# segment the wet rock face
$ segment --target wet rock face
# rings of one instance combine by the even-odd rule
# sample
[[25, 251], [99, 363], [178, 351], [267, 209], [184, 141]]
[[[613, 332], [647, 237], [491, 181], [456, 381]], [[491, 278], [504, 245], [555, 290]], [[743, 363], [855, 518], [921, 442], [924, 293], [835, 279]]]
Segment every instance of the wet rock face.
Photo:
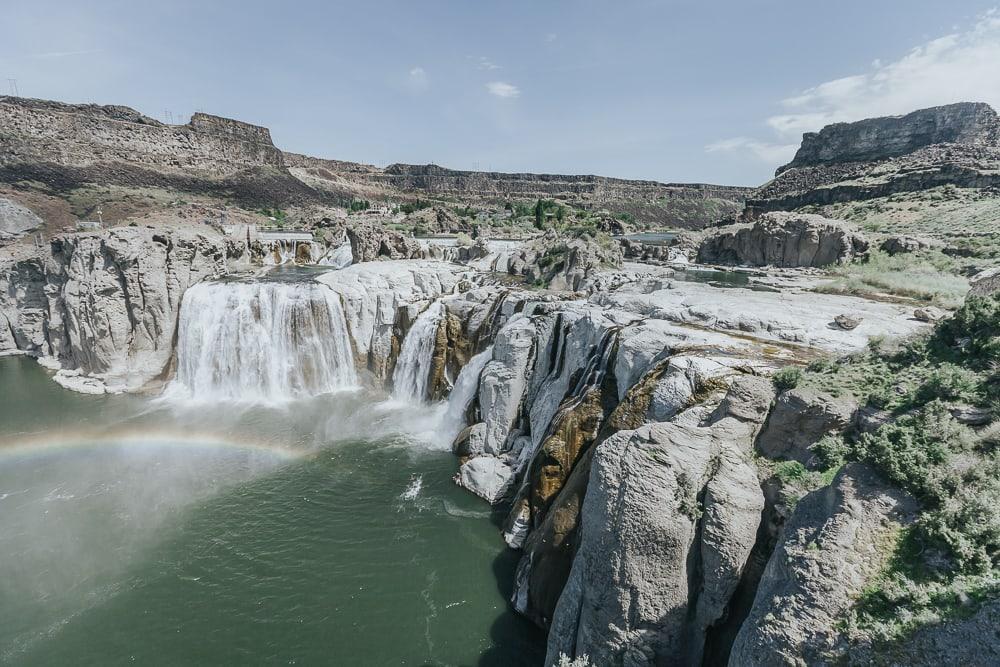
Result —
[[716, 264], [787, 267], [817, 267], [846, 263], [862, 257], [868, 252], [868, 242], [864, 237], [845, 222], [826, 218], [817, 215], [776, 212], [765, 214], [752, 224], [740, 224], [722, 228], [705, 238], [698, 249], [697, 260], [702, 263]]
[[835, 163], [879, 160], [903, 155], [932, 144], [953, 143], [986, 146], [1000, 146], [1000, 117], [987, 103], [958, 103], [915, 111], [906, 115], [868, 119], [852, 123], [838, 123], [826, 126], [820, 132], [806, 133], [792, 162], [778, 169], [778, 175], [791, 168]]
[[860, 464], [848, 464], [837, 476], [831, 485], [808, 495], [800, 501], [784, 529], [783, 536], [769, 561], [757, 591], [754, 604], [733, 645], [729, 663], [734, 666], [753, 665], [788, 665], [841, 664], [846, 648], [835, 627], [856, 598], [882, 568], [889, 550], [877, 548], [897, 530], [915, 519], [918, 505], [911, 497], [886, 485], [870, 468]]

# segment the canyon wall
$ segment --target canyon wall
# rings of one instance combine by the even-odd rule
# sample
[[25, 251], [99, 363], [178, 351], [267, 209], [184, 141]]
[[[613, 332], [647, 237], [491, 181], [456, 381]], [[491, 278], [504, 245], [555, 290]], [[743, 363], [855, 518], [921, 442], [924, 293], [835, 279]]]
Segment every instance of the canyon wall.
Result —
[[907, 154], [926, 146], [944, 143], [955, 143], [976, 146], [1000, 146], [1000, 119], [989, 104], [964, 102], [919, 110], [905, 115], [867, 119], [851, 123], [837, 123], [825, 126], [818, 132], [804, 133], [801, 145], [792, 161], [777, 170], [777, 175], [792, 168], [825, 164], [882, 160]]
[[167, 170], [204, 171], [219, 176], [254, 167], [283, 168], [283, 154], [273, 145], [268, 128], [198, 112], [185, 125], [167, 125], [124, 106], [77, 105], [0, 96], [0, 164], [23, 162], [48, 162], [69, 167], [87, 167], [99, 163], [126, 163]]
[[868, 200], [903, 193], [919, 192], [946, 185], [984, 190], [1000, 187], [1000, 119], [988, 104], [960, 103], [916, 111], [904, 116], [870, 119], [852, 123], [840, 123], [826, 126], [820, 132], [804, 134], [801, 146], [792, 162], [779, 168], [775, 178], [750, 194], [746, 203], [746, 212], [751, 217], [763, 212]]

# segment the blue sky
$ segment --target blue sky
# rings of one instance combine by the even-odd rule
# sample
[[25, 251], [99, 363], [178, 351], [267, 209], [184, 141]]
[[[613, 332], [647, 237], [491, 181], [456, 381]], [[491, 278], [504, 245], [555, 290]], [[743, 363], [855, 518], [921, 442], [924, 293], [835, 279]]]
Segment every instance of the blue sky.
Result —
[[482, 0], [241, 2], [172, 0], [162, 2], [7, 0], [0, 12], [4, 28], [0, 42], [0, 91], [9, 92], [8, 77], [15, 78], [21, 95], [70, 101], [126, 104], [164, 121], [167, 111], [179, 123], [197, 109], [268, 126], [278, 147], [312, 155], [379, 164], [432, 162], [456, 168], [596, 174], [667, 181], [756, 185], [767, 180], [794, 150], [802, 133], [833, 121], [904, 112], [923, 106], [970, 99], [1000, 104], [1000, 14], [991, 10], [999, 1], [883, 0], [820, 2], [805, 0], [746, 0], [729, 2], [548, 0], [488, 2]]

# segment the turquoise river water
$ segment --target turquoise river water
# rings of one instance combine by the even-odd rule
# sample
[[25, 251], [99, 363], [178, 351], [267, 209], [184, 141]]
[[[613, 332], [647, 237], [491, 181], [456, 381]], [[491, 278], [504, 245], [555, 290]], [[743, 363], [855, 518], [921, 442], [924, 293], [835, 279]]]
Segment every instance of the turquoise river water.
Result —
[[0, 358], [0, 663], [22, 665], [184, 665], [188, 664], [377, 665], [527, 665], [540, 664], [545, 647], [537, 629], [510, 611], [506, 602], [513, 565], [488, 506], [450, 482], [457, 463], [443, 442], [435, 442], [435, 425], [426, 408], [413, 408], [355, 391], [296, 401], [280, 407], [236, 407], [230, 404], [174, 404], [133, 396], [84, 396], [61, 389], [32, 359]]

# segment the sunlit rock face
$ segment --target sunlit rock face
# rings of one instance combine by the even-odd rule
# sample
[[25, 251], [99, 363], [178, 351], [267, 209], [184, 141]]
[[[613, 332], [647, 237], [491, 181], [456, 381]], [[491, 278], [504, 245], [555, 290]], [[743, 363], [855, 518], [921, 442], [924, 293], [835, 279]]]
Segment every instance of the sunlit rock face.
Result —
[[751, 225], [732, 225], [721, 228], [703, 241], [698, 250], [698, 259], [700, 263], [784, 267], [818, 267], [845, 263], [864, 257], [868, 249], [868, 242], [859, 232], [846, 222], [828, 219], [818, 215], [783, 213], [767, 213]]
[[202, 279], [227, 273], [226, 250], [221, 238], [213, 233], [180, 228], [156, 230], [146, 227], [122, 227], [99, 233], [66, 235], [53, 239], [50, 245], [25, 258], [16, 254], [0, 261], [0, 330], [0, 350], [18, 350], [51, 359], [54, 365], [96, 376], [111, 390], [136, 390], [164, 371], [171, 357], [178, 311], [185, 290]]

